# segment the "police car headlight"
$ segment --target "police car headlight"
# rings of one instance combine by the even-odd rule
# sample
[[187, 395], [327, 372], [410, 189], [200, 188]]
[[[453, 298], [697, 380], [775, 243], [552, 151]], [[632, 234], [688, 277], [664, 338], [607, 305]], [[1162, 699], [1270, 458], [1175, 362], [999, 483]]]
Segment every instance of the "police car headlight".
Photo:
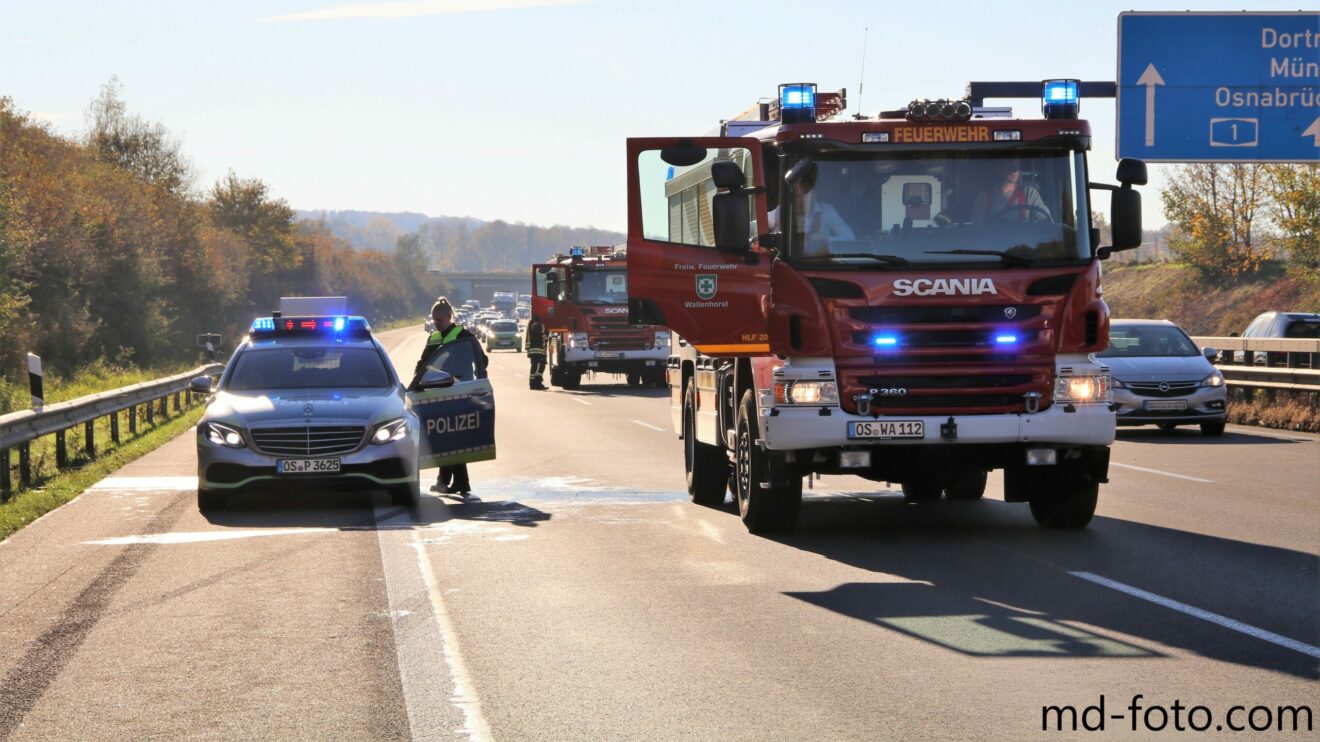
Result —
[[406, 437], [408, 430], [406, 418], [399, 418], [378, 425], [374, 431], [370, 439], [372, 444], [382, 444], [400, 440]]
[[806, 380], [800, 381], [775, 382], [774, 390], [775, 404], [792, 405], [830, 405], [837, 404], [837, 385], [831, 381], [817, 381]]
[[207, 440], [213, 444], [233, 448], [242, 448], [246, 445], [242, 435], [238, 429], [225, 425], [213, 422], [205, 423], [204, 432]]
[[1091, 403], [1108, 403], [1112, 401], [1112, 394], [1110, 386], [1111, 376], [1107, 373], [1055, 377], [1054, 398], [1056, 402]]

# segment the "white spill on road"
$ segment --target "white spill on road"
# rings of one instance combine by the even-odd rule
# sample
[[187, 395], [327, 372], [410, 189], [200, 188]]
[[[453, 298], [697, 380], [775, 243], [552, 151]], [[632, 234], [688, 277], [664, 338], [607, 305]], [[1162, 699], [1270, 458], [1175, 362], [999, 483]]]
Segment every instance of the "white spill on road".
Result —
[[195, 490], [199, 484], [196, 476], [146, 476], [142, 477], [122, 476], [109, 476], [90, 486], [88, 490], [132, 491], [136, 492], [147, 491], [176, 491]]
[[180, 532], [132, 535], [82, 542], [88, 545], [122, 546], [143, 544], [162, 545], [172, 545], [211, 542], [263, 537], [298, 535], [317, 533], [333, 533], [341, 530], [334, 528], [296, 528], [292, 529], [252, 529], [194, 532]]

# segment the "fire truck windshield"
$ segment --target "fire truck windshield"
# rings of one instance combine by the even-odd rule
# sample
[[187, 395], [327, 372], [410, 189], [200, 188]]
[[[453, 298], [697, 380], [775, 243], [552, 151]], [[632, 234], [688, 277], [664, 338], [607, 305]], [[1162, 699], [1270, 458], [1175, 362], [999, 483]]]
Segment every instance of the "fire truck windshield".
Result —
[[885, 266], [984, 262], [1025, 263], [1074, 263], [1090, 260], [1089, 215], [1083, 154], [1075, 152], [1022, 150], [986, 152], [821, 152], [812, 155], [814, 162], [786, 192], [793, 196], [788, 258], [810, 264]]
[[617, 269], [615, 270], [583, 270], [577, 273], [575, 301], [580, 304], [627, 304], [627, 270]]

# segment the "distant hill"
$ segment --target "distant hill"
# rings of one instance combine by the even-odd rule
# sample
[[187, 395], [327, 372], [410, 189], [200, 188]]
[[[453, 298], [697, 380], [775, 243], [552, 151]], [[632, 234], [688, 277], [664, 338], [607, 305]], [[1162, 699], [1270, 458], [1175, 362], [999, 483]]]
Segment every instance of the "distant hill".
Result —
[[410, 212], [391, 213], [350, 210], [343, 211], [297, 210], [297, 220], [323, 223], [333, 235], [346, 241], [358, 249], [392, 253], [401, 246], [421, 251], [432, 268], [451, 271], [522, 271], [532, 264], [576, 245], [606, 245], [623, 244], [625, 234], [606, 230], [558, 225], [549, 227], [506, 222], [502, 220], [486, 221], [469, 217], [431, 216]]

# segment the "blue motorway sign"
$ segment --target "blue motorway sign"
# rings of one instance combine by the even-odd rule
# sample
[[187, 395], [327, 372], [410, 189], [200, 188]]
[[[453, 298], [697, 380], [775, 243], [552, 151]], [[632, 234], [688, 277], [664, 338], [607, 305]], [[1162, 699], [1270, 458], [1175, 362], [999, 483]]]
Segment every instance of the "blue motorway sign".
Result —
[[1211, 12], [1155, 13], [1133, 12], [1119, 14], [1117, 83], [1118, 155], [1152, 161], [1183, 162], [1200, 161], [1245, 162], [1320, 161], [1320, 12], [1247, 13]]

